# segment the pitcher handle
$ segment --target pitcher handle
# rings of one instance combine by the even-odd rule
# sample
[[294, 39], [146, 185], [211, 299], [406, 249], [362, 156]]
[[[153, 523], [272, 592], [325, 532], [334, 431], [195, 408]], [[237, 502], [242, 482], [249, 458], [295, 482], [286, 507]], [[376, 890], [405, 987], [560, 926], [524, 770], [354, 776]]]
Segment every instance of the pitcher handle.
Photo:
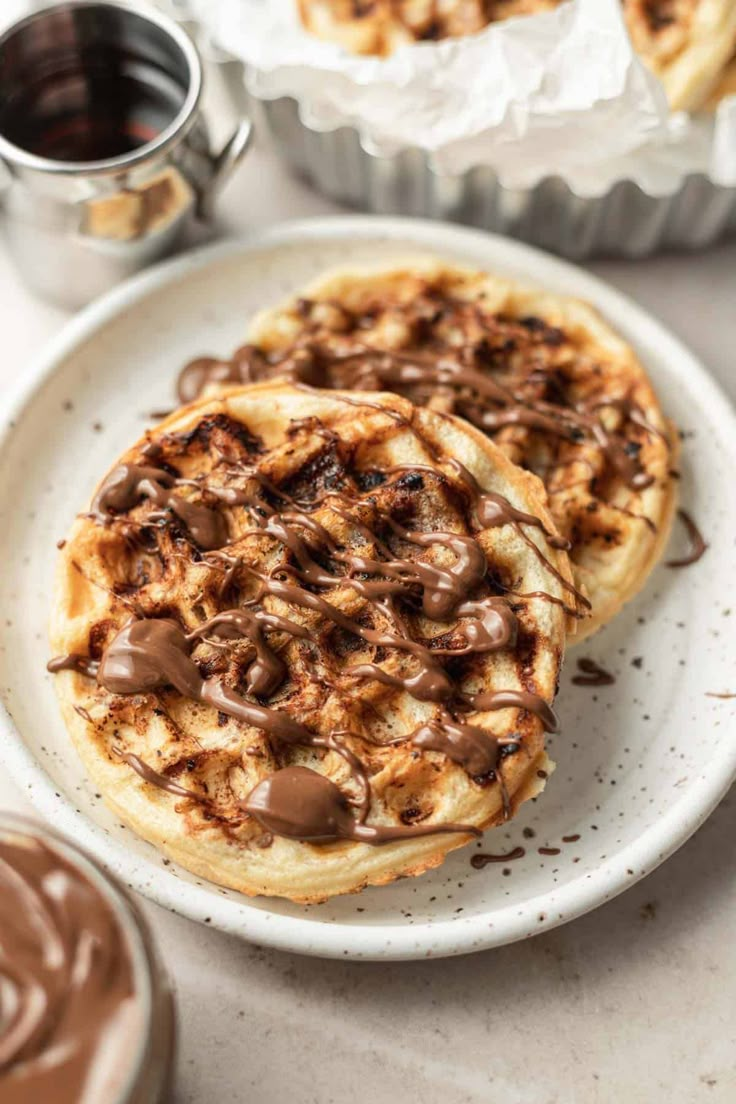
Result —
[[250, 119], [243, 117], [235, 130], [218, 154], [212, 156], [212, 171], [208, 183], [200, 190], [197, 205], [197, 216], [204, 221], [210, 221], [214, 216], [214, 206], [217, 195], [241, 161], [248, 149], [254, 136], [254, 126]]

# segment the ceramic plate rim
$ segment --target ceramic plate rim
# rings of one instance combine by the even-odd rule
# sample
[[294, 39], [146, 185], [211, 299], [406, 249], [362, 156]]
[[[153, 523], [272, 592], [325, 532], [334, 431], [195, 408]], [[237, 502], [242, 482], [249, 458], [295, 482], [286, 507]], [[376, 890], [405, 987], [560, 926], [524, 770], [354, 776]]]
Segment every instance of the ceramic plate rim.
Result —
[[[535, 917], [545, 910], [546, 893], [530, 899], [521, 910], [514, 903], [460, 920], [429, 922], [409, 927], [389, 924], [359, 926], [281, 915], [215, 896], [207, 888], [185, 883], [149, 862], [139, 864], [128, 850], [54, 789], [53, 781], [33, 756], [4, 706], [0, 708], [0, 731], [11, 776], [22, 791], [32, 782], [32, 802], [41, 814], [95, 855], [132, 888], [171, 911], [203, 923], [207, 916], [212, 926], [262, 945], [321, 957], [394, 960], [449, 956], [504, 945], [568, 922], [613, 898], [657, 867], [692, 835], [736, 780], [736, 744], [724, 746], [704, 765], [702, 775], [652, 827], [609, 859], [609, 864], [556, 890], [556, 912], [540, 922]], [[527, 274], [520, 278], [591, 301], [616, 325], [657, 345], [672, 367], [673, 378], [687, 374], [697, 387], [702, 410], [736, 442], [736, 414], [729, 399], [687, 347], [651, 315], [598, 277], [533, 247], [483, 231], [430, 220], [363, 215], [340, 215], [290, 221], [201, 247], [140, 273], [107, 293], [74, 316], [31, 362], [24, 381], [11, 393], [0, 416], [0, 458], [15, 421], [64, 360], [131, 305], [197, 271], [235, 255], [269, 247], [351, 237], [369, 241], [393, 236], [437, 251], [460, 252], [486, 245], [490, 267], [495, 261]]]

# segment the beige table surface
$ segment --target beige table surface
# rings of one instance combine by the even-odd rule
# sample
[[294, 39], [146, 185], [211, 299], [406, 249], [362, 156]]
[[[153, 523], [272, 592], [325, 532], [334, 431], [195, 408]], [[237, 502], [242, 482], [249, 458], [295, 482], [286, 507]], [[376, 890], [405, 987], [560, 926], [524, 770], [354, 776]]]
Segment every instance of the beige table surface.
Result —
[[[144, 905], [176, 985], [182, 1029], [175, 1104], [343, 1104], [619, 1104], [734, 1104], [736, 1095], [736, 802], [733, 791], [697, 835], [658, 871], [605, 907], [556, 931], [517, 945], [464, 958], [413, 964], [359, 964], [324, 962], [256, 948]], [[736, 243], [697, 256], [673, 255], [638, 263], [600, 262], [590, 267], [641, 303], [687, 342], [731, 394], [736, 397]], [[222, 234], [294, 217], [335, 212], [337, 208], [286, 175], [268, 149], [257, 147], [222, 199]], [[0, 398], [21, 377], [29, 360], [65, 321], [66, 314], [35, 301], [19, 282], [0, 247]], [[0, 772], [0, 808], [27, 808], [19, 792]]]

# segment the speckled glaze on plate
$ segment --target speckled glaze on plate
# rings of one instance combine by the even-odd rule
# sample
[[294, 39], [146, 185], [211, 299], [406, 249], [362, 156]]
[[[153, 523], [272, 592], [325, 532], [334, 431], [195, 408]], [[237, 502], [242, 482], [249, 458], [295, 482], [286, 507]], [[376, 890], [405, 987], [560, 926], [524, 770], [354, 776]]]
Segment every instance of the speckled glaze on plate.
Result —
[[[692, 834], [729, 787], [736, 769], [736, 657], [733, 642], [736, 601], [730, 596], [736, 517], [732, 473], [736, 465], [736, 420], [728, 401], [686, 349], [638, 307], [582, 271], [515, 242], [437, 223], [352, 216], [293, 223], [247, 239], [206, 248], [152, 270], [115, 290], [72, 321], [31, 368], [3, 423], [0, 458], [0, 603], [4, 625], [0, 645], [0, 688], [7, 712], [0, 716], [4, 763], [40, 811], [131, 886], [172, 910], [259, 943], [310, 954], [334, 957], [410, 959], [464, 953], [522, 939], [583, 914], [645, 876]], [[701, 562], [682, 571], [659, 567], [641, 596], [579, 650], [617, 676], [614, 685], [595, 688], [572, 685], [578, 654], [570, 652], [558, 704], [563, 730], [550, 741], [558, 767], [544, 794], [505, 829], [496, 830], [428, 875], [311, 908], [263, 899], [248, 900], [179, 870], [117, 823], [87, 782], [61, 722], [50, 676], [45, 673], [47, 619], [56, 543], [85, 502], [99, 474], [153, 421], [149, 412], [171, 407], [173, 378], [183, 362], [199, 353], [228, 353], [241, 341], [249, 316], [335, 264], [384, 261], [426, 251], [589, 299], [633, 342], [650, 371], [667, 411], [684, 430], [682, 498], [711, 545]], [[506, 853], [524, 847], [523, 857], [473, 870], [469, 860], [476, 851]], [[672, 552], [681, 553], [686, 539], [678, 526]]]

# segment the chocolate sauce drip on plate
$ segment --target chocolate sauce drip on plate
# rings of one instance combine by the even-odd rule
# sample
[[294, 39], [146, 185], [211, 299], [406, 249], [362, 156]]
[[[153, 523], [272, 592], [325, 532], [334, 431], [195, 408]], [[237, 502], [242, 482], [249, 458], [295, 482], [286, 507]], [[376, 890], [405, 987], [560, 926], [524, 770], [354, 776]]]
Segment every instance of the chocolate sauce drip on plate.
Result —
[[583, 657], [577, 660], [577, 666], [580, 673], [574, 676], [571, 681], [574, 685], [597, 687], [611, 685], [615, 683], [615, 677], [608, 672], [592, 659]]
[[476, 869], [483, 869], [486, 865], [514, 861], [520, 859], [525, 856], [526, 852], [523, 847], [517, 846], [509, 852], [505, 854], [479, 853], [474, 854], [470, 860], [471, 866]]
[[561, 849], [556, 847], [539, 847], [537, 852], [541, 855], [546, 856], [555, 856], [561, 854]]
[[708, 546], [692, 517], [684, 509], [678, 509], [678, 516], [684, 525], [690, 544], [690, 551], [683, 557], [668, 561], [666, 566], [673, 568], [681, 568], [695, 564], [701, 559], [707, 550]]
[[5, 834], [0, 839], [0, 1099], [6, 1104], [73, 1104], [90, 1100], [89, 1087], [94, 1078], [98, 1088], [94, 1104], [110, 1104], [119, 1098], [118, 1090], [102, 1090], [103, 1085], [120, 1081], [139, 1043], [135, 1032], [140, 1030], [130, 950], [110, 905], [80, 870], [35, 837]]

